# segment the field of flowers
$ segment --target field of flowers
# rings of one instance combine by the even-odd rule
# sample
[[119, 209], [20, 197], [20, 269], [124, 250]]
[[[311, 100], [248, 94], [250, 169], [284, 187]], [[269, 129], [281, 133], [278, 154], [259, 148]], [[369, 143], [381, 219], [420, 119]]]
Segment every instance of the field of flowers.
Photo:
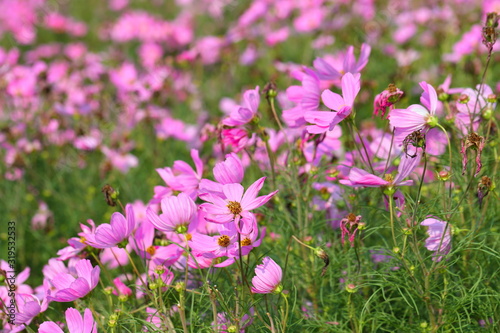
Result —
[[500, 322], [500, 205], [498, 193], [500, 154], [500, 117], [496, 107], [500, 97], [498, 28], [500, 0], [457, 0], [433, 1], [369, 0], [0, 0], [0, 297], [1, 332], [81, 333], [116, 332], [499, 332]]

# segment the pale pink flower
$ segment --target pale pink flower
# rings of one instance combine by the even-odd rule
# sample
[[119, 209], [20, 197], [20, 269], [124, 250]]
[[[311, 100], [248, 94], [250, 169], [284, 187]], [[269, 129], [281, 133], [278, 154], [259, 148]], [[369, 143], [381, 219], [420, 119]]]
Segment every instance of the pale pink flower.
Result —
[[394, 177], [389, 174], [385, 174], [384, 179], [358, 168], [352, 168], [350, 172], [347, 180], [340, 180], [340, 183], [347, 186], [356, 187], [384, 187], [391, 191], [394, 187], [412, 185], [414, 180], [403, 180], [408, 177], [418, 165], [422, 157], [421, 150], [419, 150], [414, 158], [405, 154], [401, 157], [401, 161], [398, 168], [398, 174]]
[[437, 118], [435, 115], [438, 102], [436, 91], [432, 86], [424, 81], [421, 81], [420, 85], [424, 91], [421, 96], [420, 101], [424, 106], [418, 104], [414, 104], [405, 109], [393, 109], [389, 115], [389, 119], [391, 126], [395, 128], [395, 140], [400, 143], [409, 135], [414, 132], [421, 130], [425, 132], [429, 129], [436, 126], [438, 122]]
[[341, 69], [334, 68], [330, 63], [321, 58], [317, 58], [313, 63], [314, 67], [318, 73], [318, 77], [322, 80], [337, 80], [341, 78], [344, 74], [349, 72], [353, 74], [359, 73], [366, 65], [371, 51], [371, 47], [366, 44], [362, 44], [360, 53], [359, 60], [356, 61], [354, 54], [354, 46], [349, 46], [343, 60], [343, 64]]
[[234, 106], [229, 116], [221, 121], [223, 125], [230, 126], [240, 126], [245, 124], [251, 121], [257, 114], [258, 109], [260, 101], [259, 90], [258, 85], [255, 89], [247, 90], [243, 95], [243, 104]]
[[90, 245], [96, 248], [108, 248], [116, 246], [120, 246], [122, 242], [127, 240], [134, 230], [136, 226], [132, 204], [127, 204], [125, 208], [126, 210], [126, 217], [118, 212], [112, 213], [110, 224], [102, 224], [97, 227], [95, 231], [95, 237], [94, 239], [95, 243]]
[[328, 111], [307, 111], [305, 114], [305, 120], [312, 124], [306, 127], [309, 133], [318, 134], [333, 130], [335, 126], [351, 114], [355, 98], [360, 90], [360, 75], [356, 74], [346, 73], [342, 78], [342, 96], [326, 89], [321, 95], [323, 103], [334, 112]]
[[255, 270], [256, 276], [252, 278], [252, 285], [251, 289], [252, 293], [260, 293], [264, 294], [273, 293], [280, 293], [282, 290], [281, 279], [282, 281], [282, 270], [280, 266], [269, 257], [265, 257], [262, 264], [256, 266]]
[[203, 199], [208, 202], [201, 205], [200, 207], [208, 213], [206, 220], [217, 223], [226, 223], [234, 221], [234, 222], [238, 228], [238, 223], [241, 218], [250, 219], [250, 211], [264, 205], [279, 191], [277, 190], [267, 195], [257, 197], [258, 193], [263, 186], [266, 177], [262, 177], [255, 182], [248, 188], [246, 192], [241, 184], [225, 184], [222, 189], [225, 199], [209, 193], [203, 195]]
[[184, 193], [181, 193], [177, 196], [164, 197], [161, 201], [161, 207], [162, 213], [158, 216], [149, 206], [146, 211], [148, 220], [160, 231], [168, 232], [187, 233], [189, 224], [196, 223], [197, 211], [197, 207], [193, 199]]
[[54, 287], [55, 290], [47, 289], [47, 299], [51, 301], [64, 302], [69, 302], [83, 297], [96, 287], [99, 280], [100, 270], [99, 266], [92, 267], [90, 260], [83, 259], [75, 264], [76, 278], [72, 275], [67, 273], [60, 273], [50, 280], [50, 284]]
[[427, 231], [429, 237], [427, 238], [425, 246], [430, 251], [434, 251], [433, 258], [432, 260], [437, 262], [441, 261], [444, 255], [448, 254], [451, 248], [451, 228], [447, 222], [431, 217], [426, 219], [419, 224], [429, 227]]

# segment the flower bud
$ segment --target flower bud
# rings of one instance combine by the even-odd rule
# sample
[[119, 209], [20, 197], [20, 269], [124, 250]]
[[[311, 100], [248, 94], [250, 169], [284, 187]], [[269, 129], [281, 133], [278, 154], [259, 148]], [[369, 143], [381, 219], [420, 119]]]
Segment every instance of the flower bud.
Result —
[[357, 289], [356, 285], [352, 284], [347, 284], [345, 288], [346, 291], [350, 293], [355, 293]]
[[458, 100], [458, 102], [461, 104], [466, 104], [470, 101], [470, 97], [466, 94], [461, 94]]

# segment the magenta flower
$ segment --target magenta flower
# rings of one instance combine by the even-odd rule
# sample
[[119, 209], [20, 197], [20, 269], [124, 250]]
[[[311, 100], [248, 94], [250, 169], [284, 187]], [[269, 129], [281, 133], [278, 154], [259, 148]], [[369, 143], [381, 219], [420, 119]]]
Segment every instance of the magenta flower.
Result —
[[164, 197], [161, 201], [161, 207], [162, 213], [158, 216], [149, 206], [146, 212], [148, 220], [160, 231], [169, 232], [185, 233], [188, 231], [188, 227], [191, 223], [196, 222], [197, 212], [197, 207], [193, 199], [184, 193], [180, 193], [178, 196]]
[[429, 236], [426, 241], [425, 246], [430, 251], [434, 251], [433, 258], [432, 260], [438, 262], [442, 260], [443, 256], [450, 252], [451, 246], [451, 229], [447, 222], [439, 220], [435, 218], [427, 218], [419, 224], [429, 227], [427, 231]]
[[335, 126], [351, 114], [355, 98], [360, 90], [360, 75], [356, 74], [346, 73], [342, 78], [342, 96], [329, 90], [324, 90], [321, 96], [324, 104], [334, 112], [324, 111], [307, 111], [305, 114], [305, 120], [314, 125], [307, 126], [307, 130], [309, 133], [318, 134], [328, 131], [332, 131]]
[[116, 212], [112, 214], [110, 224], [103, 224], [98, 226], [95, 231], [95, 235], [94, 239], [95, 243], [90, 245], [96, 248], [108, 248], [120, 245], [124, 241], [131, 235], [135, 228], [135, 219], [132, 204], [126, 204], [126, 218], [120, 213]]
[[55, 288], [55, 291], [48, 289], [47, 292], [47, 299], [51, 301], [64, 302], [69, 302], [83, 297], [96, 287], [99, 280], [100, 270], [99, 266], [92, 267], [90, 260], [83, 259], [75, 264], [75, 268], [77, 277], [75, 278], [74, 276], [67, 273], [59, 273], [53, 278], [49, 280], [50, 284]]
[[[84, 312], [84, 316], [82, 317], [79, 311], [73, 308], [68, 308], [65, 313], [67, 325], [69, 333], [97, 333], [97, 324], [94, 320], [91, 310], [87, 308]], [[55, 323], [51, 321], [48, 321], [41, 324], [39, 328], [38, 333], [64, 333], [62, 329]]]
[[437, 117], [435, 115], [438, 102], [437, 95], [435, 89], [424, 81], [423, 80], [420, 84], [424, 91], [421, 96], [420, 101], [424, 106], [418, 104], [414, 104], [405, 109], [395, 109], [390, 112], [389, 119], [391, 126], [395, 128], [395, 140], [398, 142], [402, 142], [407, 136], [416, 131], [422, 130], [426, 131], [430, 128], [435, 127], [438, 123]]
[[256, 276], [252, 278], [252, 285], [251, 289], [252, 293], [260, 293], [264, 294], [273, 293], [277, 294], [281, 292], [283, 288], [281, 284], [282, 276], [282, 270], [280, 266], [269, 257], [265, 257], [263, 260], [263, 264], [256, 266], [255, 270]]
[[245, 193], [242, 184], [227, 184], [223, 185], [222, 190], [225, 198], [220, 197], [209, 193], [203, 194], [203, 199], [210, 203], [205, 203], [200, 206], [208, 213], [206, 220], [217, 223], [227, 223], [233, 221], [238, 228], [238, 223], [241, 218], [250, 219], [250, 211], [264, 205], [279, 191], [277, 190], [267, 195], [257, 197], [258, 193], [262, 187], [266, 178], [267, 177], [263, 177], [254, 182]]

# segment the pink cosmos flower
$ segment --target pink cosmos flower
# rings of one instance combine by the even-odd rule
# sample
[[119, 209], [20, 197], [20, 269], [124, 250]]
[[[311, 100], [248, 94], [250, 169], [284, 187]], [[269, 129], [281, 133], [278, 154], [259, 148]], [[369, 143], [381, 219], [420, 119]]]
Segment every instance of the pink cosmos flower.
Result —
[[358, 73], [365, 67], [368, 62], [368, 59], [371, 52], [371, 47], [366, 44], [362, 44], [359, 59], [357, 62], [354, 53], [354, 49], [353, 45], [348, 48], [343, 61], [342, 69], [338, 70], [322, 58], [318, 58], [312, 63], [317, 72], [320, 79], [323, 80], [337, 80], [341, 78], [343, 74], [349, 72], [354, 74]]
[[229, 126], [240, 126], [245, 124], [249, 122], [254, 118], [257, 113], [260, 101], [259, 90], [258, 86], [254, 89], [248, 90], [244, 92], [243, 99], [243, 105], [238, 105], [234, 106], [228, 118], [223, 119], [222, 124]]
[[222, 185], [226, 184], [235, 183], [242, 183], [244, 176], [244, 169], [243, 164], [241, 160], [237, 154], [233, 153], [226, 155], [225, 161], [217, 163], [213, 169], [213, 174], [216, 182], [206, 179], [202, 179], [200, 183], [200, 193], [210, 192], [218, 195], [223, 197], [222, 189]]
[[[67, 325], [69, 333], [97, 333], [97, 324], [94, 320], [91, 310], [87, 308], [84, 312], [84, 316], [82, 317], [79, 311], [73, 308], [68, 308], [65, 313]], [[60, 326], [55, 323], [51, 321], [46, 321], [40, 325], [38, 333], [64, 333]]]
[[315, 72], [307, 68], [304, 73], [300, 73], [300, 77], [297, 78], [302, 82], [301, 86], [295, 85], [288, 87], [286, 91], [287, 99], [297, 104], [292, 108], [283, 110], [283, 114], [282, 117], [289, 127], [293, 128], [302, 126], [306, 124], [306, 120], [304, 118], [305, 111], [313, 111], [318, 109], [320, 100], [320, 81]]
[[427, 231], [429, 237], [427, 238], [425, 246], [430, 251], [434, 251], [433, 258], [432, 260], [438, 262], [442, 260], [443, 256], [450, 252], [451, 246], [451, 229], [447, 222], [434, 218], [427, 218], [419, 224], [429, 227]]
[[220, 197], [209, 193], [204, 194], [202, 199], [209, 202], [201, 205], [201, 206], [209, 215], [205, 218], [209, 221], [217, 223], [227, 223], [233, 221], [238, 226], [240, 218], [250, 219], [250, 211], [264, 205], [279, 191], [277, 190], [267, 195], [257, 197], [258, 193], [263, 186], [266, 177], [262, 177], [255, 182], [248, 188], [246, 192], [241, 184], [227, 184], [223, 185], [222, 190], [225, 198]]
[[199, 156], [198, 150], [192, 148], [191, 155], [195, 165], [195, 171], [190, 165], [184, 161], [180, 160], [175, 161], [172, 168], [168, 167], [161, 169], [155, 169], [163, 180], [164, 180], [168, 187], [159, 186], [155, 187], [155, 194], [154, 199], [150, 202], [155, 203], [160, 202], [161, 198], [169, 193], [173, 190], [174, 191], [184, 192], [192, 198], [195, 199], [197, 195], [197, 191], [199, 183], [202, 177], [203, 169], [203, 163]]
[[95, 288], [99, 280], [100, 270], [99, 266], [92, 267], [90, 260], [83, 259], [75, 264], [76, 278], [74, 276], [67, 273], [59, 273], [48, 282], [55, 288], [55, 291], [47, 290], [47, 299], [51, 301], [64, 302], [70, 302], [85, 296], [92, 290]]
[[420, 100], [423, 105], [414, 104], [405, 109], [395, 109], [390, 112], [389, 119], [391, 126], [395, 128], [395, 140], [400, 143], [409, 135], [414, 132], [420, 130], [426, 131], [431, 128], [436, 126], [438, 121], [435, 115], [438, 102], [436, 91], [432, 86], [424, 81], [421, 81], [420, 85], [424, 91], [421, 96]]
[[16, 303], [18, 311], [15, 315], [14, 324], [19, 325], [24, 324], [29, 325], [33, 318], [39, 314], [47, 309], [48, 305], [48, 301], [44, 298], [42, 302], [34, 295], [28, 294], [16, 294]]
[[356, 74], [346, 73], [342, 78], [342, 96], [326, 89], [321, 95], [323, 103], [329, 108], [336, 112], [320, 111], [307, 111], [305, 114], [305, 120], [314, 125], [307, 126], [308, 133], [319, 134], [328, 131], [332, 131], [335, 126], [351, 114], [355, 98], [360, 90], [360, 75]]
[[282, 276], [282, 270], [280, 266], [269, 257], [265, 257], [263, 260], [263, 264], [256, 266], [255, 270], [256, 276], [252, 278], [252, 285], [251, 289], [252, 293], [261, 293], [263, 294], [274, 293], [276, 294], [281, 292], [283, 288], [281, 284]]
[[120, 212], [116, 212], [112, 214], [110, 224], [102, 224], [97, 227], [95, 231], [95, 243], [90, 245], [96, 248], [110, 248], [118, 245], [129, 237], [135, 229], [135, 221], [133, 207], [131, 204], [126, 204], [126, 218]]
[[161, 201], [161, 207], [162, 213], [158, 216], [149, 206], [146, 212], [148, 220], [160, 231], [169, 232], [186, 233], [190, 224], [196, 222], [197, 212], [197, 207], [193, 199], [184, 193], [180, 193], [178, 196], [164, 197]]
[[408, 177], [418, 165], [421, 159], [421, 151], [420, 149], [415, 157], [408, 156], [404, 154], [401, 159], [398, 169], [398, 173], [394, 178], [391, 174], [386, 174], [383, 179], [358, 168], [352, 168], [350, 172], [347, 180], [340, 180], [340, 183], [347, 186], [356, 187], [384, 187], [388, 189], [392, 189], [398, 186], [405, 186], [413, 184], [413, 180], [408, 180], [404, 181], [404, 179]]

